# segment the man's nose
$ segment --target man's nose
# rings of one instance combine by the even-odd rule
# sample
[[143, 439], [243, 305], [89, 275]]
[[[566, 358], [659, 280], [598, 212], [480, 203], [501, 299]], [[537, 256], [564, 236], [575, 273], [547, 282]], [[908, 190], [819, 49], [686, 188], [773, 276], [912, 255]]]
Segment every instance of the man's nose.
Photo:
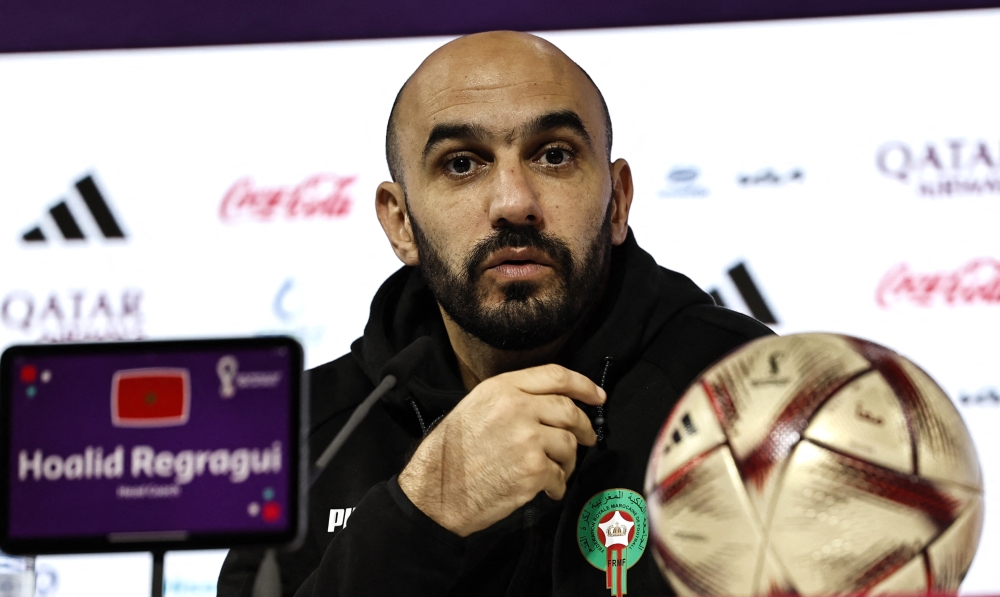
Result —
[[508, 166], [498, 171], [489, 209], [489, 216], [491, 224], [495, 227], [500, 227], [512, 225], [527, 225], [540, 226], [542, 222], [542, 211], [537, 192], [524, 165], [519, 164], [512, 166]]

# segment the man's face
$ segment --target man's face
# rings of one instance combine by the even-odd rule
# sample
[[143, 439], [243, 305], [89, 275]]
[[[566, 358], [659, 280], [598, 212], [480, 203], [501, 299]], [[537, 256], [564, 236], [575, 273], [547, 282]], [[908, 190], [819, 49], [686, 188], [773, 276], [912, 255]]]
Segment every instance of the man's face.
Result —
[[[524, 350], [546, 345], [570, 330], [599, 294], [610, 265], [611, 234], [610, 217], [606, 218], [583, 255], [575, 255], [564, 240], [529, 225], [503, 227], [478, 242], [468, 253], [463, 264], [457, 271], [450, 266], [416, 222], [411, 218], [414, 234], [421, 256], [421, 271], [437, 301], [453, 320], [467, 332], [493, 347], [508, 350]], [[493, 291], [502, 295], [499, 301], [490, 299]], [[491, 275], [490, 269], [500, 270]]]
[[515, 44], [492, 48], [488, 40], [478, 44], [450, 44], [427, 60], [407, 86], [397, 111], [398, 139], [408, 215], [422, 273], [445, 312], [463, 329], [495, 348], [524, 350], [548, 344], [569, 330], [597, 298], [609, 267], [612, 241], [612, 173], [606, 154], [604, 116], [596, 91], [578, 68], [561, 55]]

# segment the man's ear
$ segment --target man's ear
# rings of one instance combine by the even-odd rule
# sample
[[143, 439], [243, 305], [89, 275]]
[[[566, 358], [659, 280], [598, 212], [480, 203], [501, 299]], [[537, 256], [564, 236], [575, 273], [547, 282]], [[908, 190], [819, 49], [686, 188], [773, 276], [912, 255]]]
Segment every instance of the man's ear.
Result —
[[611, 200], [613, 204], [611, 217], [612, 237], [612, 244], [616, 246], [621, 245], [626, 240], [628, 229], [628, 216], [633, 197], [633, 182], [630, 167], [624, 159], [618, 159], [611, 166], [613, 189]]
[[376, 212], [381, 225], [396, 255], [405, 265], [414, 266], [419, 264], [419, 256], [416, 244], [413, 239], [413, 234], [409, 217], [406, 208], [405, 194], [402, 185], [397, 182], [382, 182], [378, 187], [376, 193]]

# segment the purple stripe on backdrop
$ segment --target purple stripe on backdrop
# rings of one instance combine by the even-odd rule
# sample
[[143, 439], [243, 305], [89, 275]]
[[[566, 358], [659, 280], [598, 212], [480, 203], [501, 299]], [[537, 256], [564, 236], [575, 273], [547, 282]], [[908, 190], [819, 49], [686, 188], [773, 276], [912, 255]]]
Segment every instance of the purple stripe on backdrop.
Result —
[[1000, 6], [1000, 0], [710, 0], [659, 2], [651, 0], [577, 1], [510, 0], [503, 2], [463, 2], [459, 0], [395, 0], [340, 2], [332, 0], [287, 0], [281, 1], [237, 0], [0, 0], [0, 52], [22, 52], [287, 42], [458, 34], [491, 29], [548, 30], [700, 23], [985, 8]]

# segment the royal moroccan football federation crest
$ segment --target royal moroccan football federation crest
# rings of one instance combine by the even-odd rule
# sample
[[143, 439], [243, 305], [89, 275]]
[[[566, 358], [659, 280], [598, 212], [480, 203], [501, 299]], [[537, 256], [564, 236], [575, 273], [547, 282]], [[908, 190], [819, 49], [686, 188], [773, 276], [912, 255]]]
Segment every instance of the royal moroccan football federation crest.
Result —
[[610, 489], [597, 494], [588, 500], [580, 514], [577, 527], [578, 543], [582, 553], [589, 563], [606, 573], [606, 585], [614, 597], [621, 597], [627, 593], [627, 570], [637, 562], [645, 551], [648, 535], [648, 523], [645, 500], [639, 493], [626, 489]]

